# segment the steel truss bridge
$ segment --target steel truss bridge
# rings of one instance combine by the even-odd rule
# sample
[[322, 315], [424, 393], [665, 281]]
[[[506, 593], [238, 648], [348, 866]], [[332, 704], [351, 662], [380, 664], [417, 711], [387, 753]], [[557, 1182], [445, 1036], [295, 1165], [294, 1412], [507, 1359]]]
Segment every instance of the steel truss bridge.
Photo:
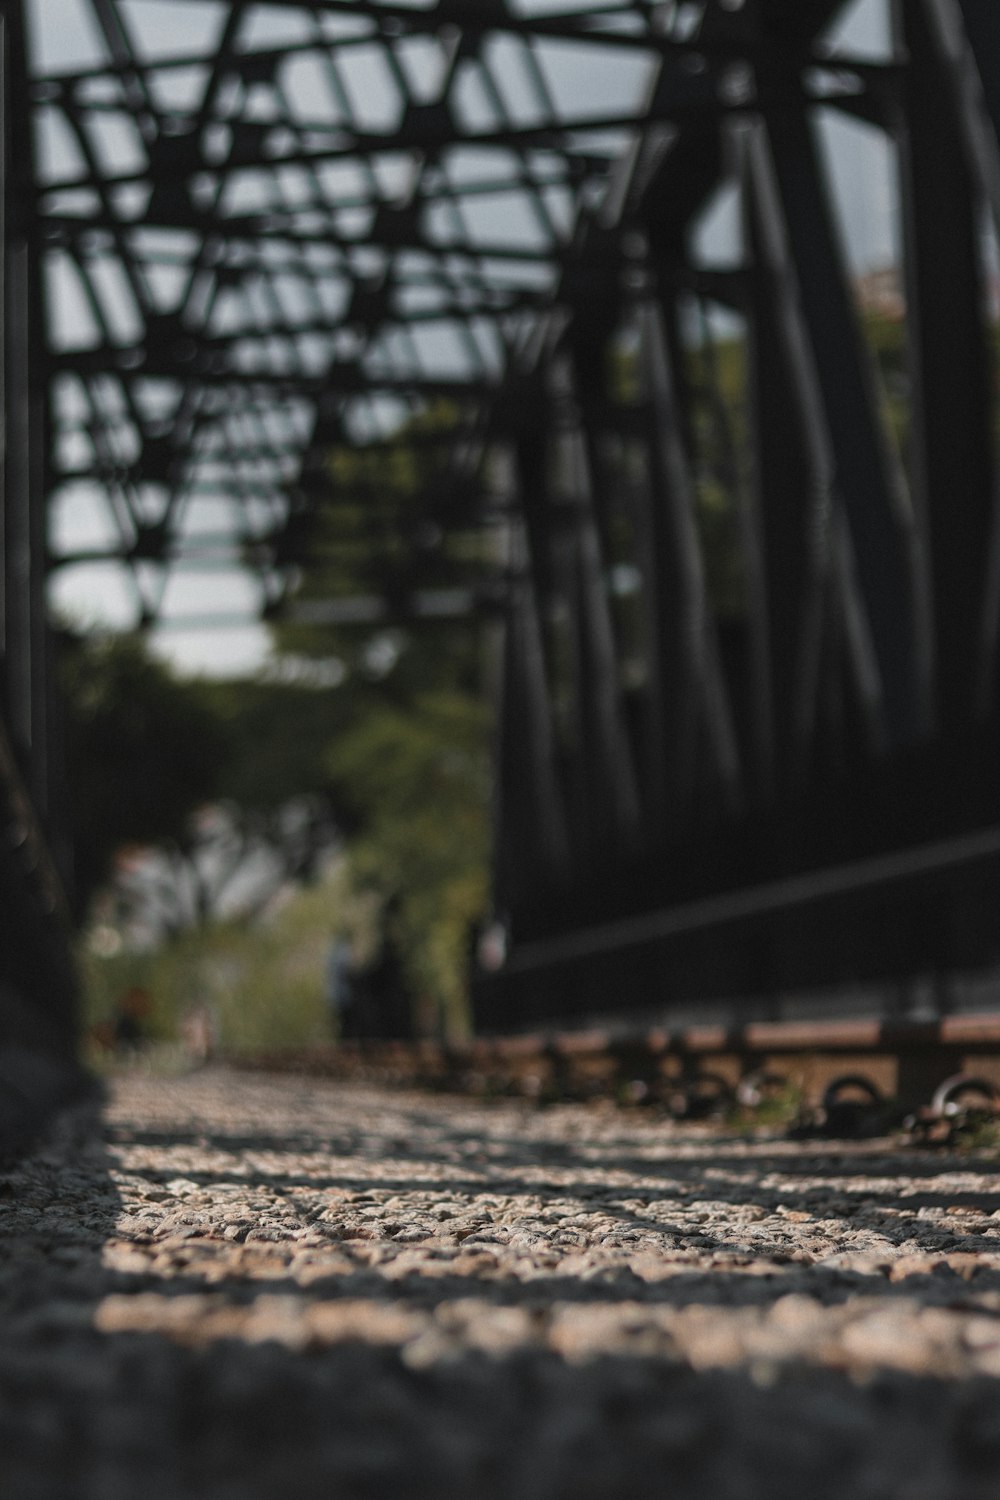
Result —
[[[490, 616], [503, 634], [495, 880], [512, 941], [507, 966], [479, 988], [479, 1021], [487, 1030], [713, 995], [742, 996], [990, 964], [1000, 949], [996, 247], [1000, 222], [1000, 12], [993, 0], [905, 0], [869, 6], [887, 41], [859, 52], [838, 37], [854, 6], [834, 0], [75, 0], [33, 6], [4, 0], [4, 452], [0, 912], [6, 1031], [67, 1039], [71, 999], [46, 590], [75, 567], [108, 568], [139, 625], [169, 616], [183, 575], [239, 563], [263, 616], [295, 609], [296, 566], [315, 517], [339, 505], [331, 450], [388, 450], [403, 431], [426, 450], [406, 569], [372, 597], [329, 601], [331, 620]], [[849, 119], [884, 158], [899, 242], [873, 302], [844, 249], [850, 212], [820, 131], [832, 116]], [[472, 579], [447, 566], [447, 539], [470, 533], [494, 566]]]

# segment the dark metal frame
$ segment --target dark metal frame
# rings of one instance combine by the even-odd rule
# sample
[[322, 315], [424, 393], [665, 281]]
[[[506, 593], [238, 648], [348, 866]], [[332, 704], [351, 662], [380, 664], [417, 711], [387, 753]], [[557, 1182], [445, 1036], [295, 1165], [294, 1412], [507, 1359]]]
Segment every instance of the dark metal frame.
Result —
[[[992, 895], [1000, 886], [1000, 723], [997, 693], [996, 317], [988, 305], [984, 218], [996, 219], [998, 25], [989, 5], [899, 4], [892, 61], [857, 76], [861, 90], [836, 103], [887, 132], [898, 150], [904, 223], [904, 440], [890, 428], [887, 400], [842, 252], [806, 80], [816, 33], [839, 7], [820, 4], [791, 8], [775, 3], [704, 13], [701, 36], [744, 33], [756, 91], [740, 118], [681, 127], [667, 150], [640, 152], [618, 194], [620, 213], [601, 238], [619, 247], [618, 288], [630, 285], [646, 375], [627, 414], [594, 372], [629, 313], [622, 295], [568, 310], [535, 362], [534, 428], [521, 431], [524, 522], [532, 614], [551, 622], [549, 638], [524, 639], [509, 668], [520, 680], [519, 719], [529, 681], [551, 685], [533, 700], [563, 722], [547, 756], [569, 840], [561, 869], [523, 831], [540, 772], [523, 764], [540, 734], [505, 737], [499, 827], [504, 853], [513, 952], [504, 974], [480, 985], [480, 1024], [508, 1029], [545, 1017], [623, 1013], [711, 996], [770, 997], [798, 989], [952, 971], [997, 962], [1000, 940]], [[720, 609], [707, 582], [703, 527], [707, 423], [741, 532], [743, 596], [737, 611]], [[745, 389], [736, 410], [714, 380], [710, 339], [695, 354], [678, 332], [684, 305], [703, 300], [730, 306], [745, 328]], [[638, 690], [627, 688], [627, 631], [611, 654], [607, 578], [624, 512], [633, 515], [632, 561], [643, 573], [644, 632]], [[694, 212], [721, 177], [736, 185], [744, 224], [744, 256], [722, 274], [698, 266], [689, 232]], [[576, 445], [582, 478], [571, 495], [553, 493], [557, 445]], [[552, 637], [562, 629], [577, 643], [568, 671]], [[619, 254], [628, 227], [644, 252], [629, 263]]]
[[[62, 131], [77, 159], [38, 174], [24, 223], [42, 263], [74, 282], [90, 329], [55, 328], [43, 353], [36, 279], [17, 302], [37, 323], [12, 341], [28, 353], [28, 400], [47, 382], [54, 426], [49, 469], [21, 488], [61, 506], [80, 484], [105, 497], [107, 540], [53, 556], [53, 568], [113, 560], [127, 571], [140, 625], [163, 617], [178, 570], [241, 563], [254, 569], [265, 615], [288, 609], [312, 518], [339, 503], [327, 458], [334, 445], [390, 444], [437, 401], [450, 407], [419, 517], [488, 535], [494, 576], [442, 594], [439, 564], [423, 559], [391, 597], [331, 603], [330, 618], [372, 620], [501, 608], [504, 622], [495, 898], [513, 939], [508, 969], [480, 987], [479, 1019], [490, 1026], [619, 1007], [639, 989], [649, 1003], [992, 961], [998, 946], [988, 892], [997, 872], [997, 648], [1000, 578], [993, 385], [996, 343], [983, 224], [1000, 212], [1000, 38], [992, 0], [898, 0], [892, 56], [878, 60], [836, 55], [825, 39], [845, 0], [615, 0], [554, 11], [497, 0], [440, 0], [422, 7], [371, 0], [281, 0], [298, 29], [279, 42], [252, 41], [252, 4], [231, 0], [212, 44], [166, 57], [145, 47], [134, 5], [86, 0], [106, 62], [30, 81], [17, 62], [13, 115], [26, 142], [29, 111]], [[832, 108], [882, 131], [897, 153], [903, 233], [904, 361], [890, 410], [846, 260], [814, 123]], [[559, 95], [550, 49], [570, 46], [610, 74], [624, 58], [647, 67], [646, 97], [627, 106]], [[738, 197], [743, 248], [723, 267], [698, 256], [697, 224], [720, 190]], [[9, 653], [14, 674], [36, 662], [23, 627]], [[510, 224], [476, 218], [488, 200], [510, 206]], [[229, 509], [214, 535], [198, 516], [207, 502]], [[358, 58], [383, 80], [373, 94], [359, 87]]]
[[0, 167], [3, 183], [3, 221], [0, 230], [0, 305], [3, 322], [3, 372], [0, 404], [4, 443], [0, 460], [0, 918], [0, 1152], [19, 1143], [53, 1106], [75, 1093], [82, 1083], [76, 1065], [76, 977], [72, 951], [72, 926], [66, 895], [67, 866], [60, 831], [52, 651], [46, 604], [48, 557], [46, 541], [46, 380], [41, 339], [41, 294], [29, 117], [24, 108], [26, 69], [23, 19], [19, 5], [0, 3]]

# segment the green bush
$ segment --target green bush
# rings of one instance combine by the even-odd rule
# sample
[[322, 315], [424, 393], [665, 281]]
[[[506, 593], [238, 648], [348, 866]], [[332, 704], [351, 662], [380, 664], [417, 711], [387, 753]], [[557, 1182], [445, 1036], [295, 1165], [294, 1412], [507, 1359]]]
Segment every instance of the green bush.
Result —
[[191, 930], [149, 952], [122, 952], [104, 957], [87, 950], [83, 959], [85, 986], [84, 1022], [91, 1034], [106, 1032], [122, 996], [134, 985], [148, 991], [151, 1006], [146, 1026], [152, 1041], [171, 1042], [180, 1039], [183, 1020], [195, 1007], [208, 1007], [222, 1051], [237, 1053], [312, 1045], [332, 1038], [324, 992], [324, 969], [333, 931], [343, 926], [357, 933], [362, 946], [371, 914], [351, 896], [343, 869], [317, 886], [295, 890], [276, 911], [254, 923], [214, 922]]

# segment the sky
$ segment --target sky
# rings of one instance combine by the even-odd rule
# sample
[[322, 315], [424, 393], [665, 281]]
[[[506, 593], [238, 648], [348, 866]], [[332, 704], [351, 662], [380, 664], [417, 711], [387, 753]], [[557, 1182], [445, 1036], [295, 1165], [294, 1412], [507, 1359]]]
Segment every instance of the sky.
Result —
[[[878, 133], [829, 112], [821, 127], [851, 262], [856, 272], [884, 265], [894, 259], [897, 234], [890, 150]], [[266, 658], [269, 636], [262, 625], [247, 623], [212, 630], [164, 628], [155, 635], [156, 648], [182, 670], [229, 674], [256, 670]], [[36, 65], [44, 72], [104, 61], [104, 53], [92, 33], [87, 7], [78, 0], [29, 0]], [[222, 11], [212, 0], [127, 0], [142, 21], [142, 33], [150, 49], [163, 55], [213, 44]], [[111, 564], [60, 570], [52, 590], [58, 608], [83, 624], [119, 628], [129, 623], [129, 606], [116, 569]], [[251, 586], [230, 567], [226, 573], [180, 575], [172, 586], [171, 605], [176, 612], [245, 614], [255, 597]], [[887, 0], [856, 0], [838, 29], [835, 39], [846, 52], [883, 56], [887, 41]], [[635, 70], [598, 73], [592, 65], [569, 61], [556, 82], [560, 89], [589, 98], [622, 99], [642, 86]], [[731, 196], [722, 198], [703, 223], [700, 237], [705, 257], [725, 263], [735, 250], [736, 206]], [[264, 46], [295, 38], [298, 21], [294, 12], [260, 5], [251, 13], [252, 46]], [[64, 540], [76, 540], [93, 528], [97, 509], [84, 493], [74, 493], [71, 502], [54, 511], [53, 524]], [[55, 319], [73, 320], [71, 305], [56, 296]], [[552, 0], [546, 0], [545, 9], [558, 9]]]

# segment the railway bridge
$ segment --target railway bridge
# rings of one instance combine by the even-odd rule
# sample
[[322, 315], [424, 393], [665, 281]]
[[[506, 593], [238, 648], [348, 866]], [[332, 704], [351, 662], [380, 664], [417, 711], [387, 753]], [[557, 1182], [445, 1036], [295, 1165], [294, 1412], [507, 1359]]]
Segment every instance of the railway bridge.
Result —
[[[4, 433], [0, 549], [0, 1045], [48, 1063], [73, 1056], [74, 983], [50, 609], [75, 580], [113, 594], [132, 626], [153, 628], [182, 614], [189, 578], [239, 570], [239, 608], [284, 617], [488, 629], [500, 645], [494, 900], [510, 934], [506, 965], [479, 985], [479, 1028], [505, 1030], [724, 996], [758, 1015], [784, 993], [987, 968], [997, 960], [1000, 874], [1000, 544], [997, 437], [1000, 14], [992, 0], [222, 0], [2, 0]], [[422, 454], [405, 562], [381, 592], [316, 600], [301, 591], [302, 564], [315, 517], [338, 513], [336, 452], [388, 451], [403, 432]]]

